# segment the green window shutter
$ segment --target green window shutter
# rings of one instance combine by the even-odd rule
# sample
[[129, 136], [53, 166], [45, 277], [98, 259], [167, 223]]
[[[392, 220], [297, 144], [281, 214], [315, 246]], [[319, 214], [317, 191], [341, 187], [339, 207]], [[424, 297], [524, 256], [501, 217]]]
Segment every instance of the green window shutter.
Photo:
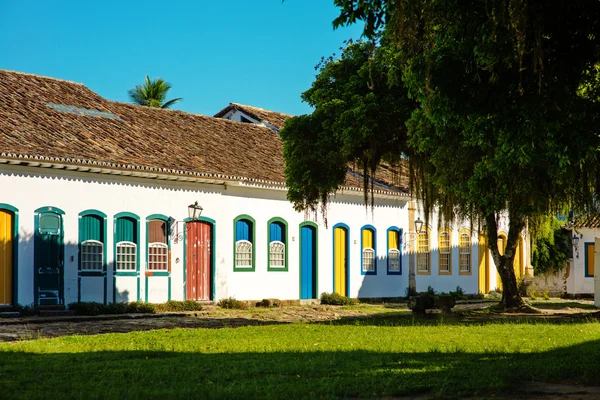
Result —
[[87, 215], [81, 218], [81, 231], [80, 233], [82, 242], [88, 240], [93, 240], [101, 242], [104, 242], [103, 221], [101, 217], [93, 215]]
[[137, 241], [137, 225], [135, 220], [131, 218], [127, 217], [122, 217], [117, 219], [115, 230], [115, 239], [116, 243], [124, 241], [130, 242], [138, 244]]

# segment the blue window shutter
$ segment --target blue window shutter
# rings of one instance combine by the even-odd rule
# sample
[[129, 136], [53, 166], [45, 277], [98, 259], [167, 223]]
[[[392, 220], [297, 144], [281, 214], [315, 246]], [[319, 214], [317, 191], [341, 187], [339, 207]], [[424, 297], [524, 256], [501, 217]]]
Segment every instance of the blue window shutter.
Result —
[[270, 224], [270, 241], [277, 241], [284, 242], [283, 237], [284, 239], [284, 228], [282, 224], [278, 222], [275, 222]]
[[137, 244], [137, 231], [136, 221], [131, 218], [127, 217], [122, 217], [117, 219], [116, 224], [116, 228], [115, 239], [117, 243], [123, 241], [133, 242]]
[[251, 225], [250, 227], [251, 222], [247, 220], [239, 220], [236, 224], [236, 241], [242, 240], [246, 240], [252, 242], [251, 233]]

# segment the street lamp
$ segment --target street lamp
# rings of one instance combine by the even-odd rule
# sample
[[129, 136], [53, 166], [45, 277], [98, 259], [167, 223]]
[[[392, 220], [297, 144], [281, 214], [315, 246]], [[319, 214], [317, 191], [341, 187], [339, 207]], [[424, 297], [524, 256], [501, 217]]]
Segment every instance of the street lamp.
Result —
[[197, 220], [200, 216], [203, 210], [204, 209], [200, 206], [199, 206], [197, 200], [195, 203], [188, 206], [188, 217], [192, 220]]
[[423, 221], [418, 216], [417, 220], [414, 221], [415, 227], [415, 232], [418, 234], [422, 233], [422, 231]]
[[572, 238], [572, 244], [575, 250], [576, 256], [576, 258], [579, 258], [578, 246], [579, 242], [579, 238], [575, 233]]

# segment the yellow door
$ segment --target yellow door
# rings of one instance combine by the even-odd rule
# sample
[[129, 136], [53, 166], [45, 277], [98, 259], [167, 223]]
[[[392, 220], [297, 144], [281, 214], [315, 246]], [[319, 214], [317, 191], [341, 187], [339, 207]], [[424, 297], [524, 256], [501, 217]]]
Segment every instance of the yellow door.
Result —
[[515, 252], [514, 264], [513, 264], [515, 275], [517, 279], [518, 280], [523, 274], [523, 249], [522, 240], [523, 239], [519, 238]]
[[347, 297], [347, 284], [346, 286], [347, 276], [346, 266], [347, 264], [347, 233], [345, 228], [335, 228], [334, 231], [334, 292]]
[[13, 218], [12, 213], [4, 210], [0, 210], [0, 304], [12, 304], [13, 289], [12, 285], [13, 261]]
[[478, 243], [479, 249], [478, 253], [479, 255], [478, 259], [479, 265], [479, 291], [485, 294], [489, 293], [490, 289], [489, 284], [490, 269], [489, 256], [489, 250], [487, 246], [487, 238], [484, 234], [480, 234]]

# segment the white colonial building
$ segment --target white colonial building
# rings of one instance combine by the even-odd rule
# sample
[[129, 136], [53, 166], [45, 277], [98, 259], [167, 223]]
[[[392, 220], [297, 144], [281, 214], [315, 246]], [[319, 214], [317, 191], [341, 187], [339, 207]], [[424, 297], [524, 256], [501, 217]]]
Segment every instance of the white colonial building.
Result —
[[[282, 145], [278, 133], [289, 116], [234, 103], [212, 117], [108, 101], [78, 83], [0, 70], [0, 304], [66, 304], [79, 301], [136, 301], [162, 302], [172, 299], [216, 300], [230, 296], [246, 300], [268, 298], [291, 299], [315, 299], [320, 293], [335, 291], [355, 298], [403, 297], [410, 282], [425, 291], [429, 285], [440, 292], [461, 288], [468, 293], [487, 292], [499, 284], [483, 239], [465, 223], [446, 228], [426, 227], [416, 236], [413, 222], [422, 217], [404, 185], [392, 181], [390, 171], [381, 170], [375, 181], [375, 206], [372, 211], [363, 204], [361, 174], [348, 170], [346, 185], [335, 195], [328, 211], [328, 225], [295, 211], [286, 198]], [[518, 256], [520, 273], [525, 273], [529, 262], [528, 240], [522, 239]]]

